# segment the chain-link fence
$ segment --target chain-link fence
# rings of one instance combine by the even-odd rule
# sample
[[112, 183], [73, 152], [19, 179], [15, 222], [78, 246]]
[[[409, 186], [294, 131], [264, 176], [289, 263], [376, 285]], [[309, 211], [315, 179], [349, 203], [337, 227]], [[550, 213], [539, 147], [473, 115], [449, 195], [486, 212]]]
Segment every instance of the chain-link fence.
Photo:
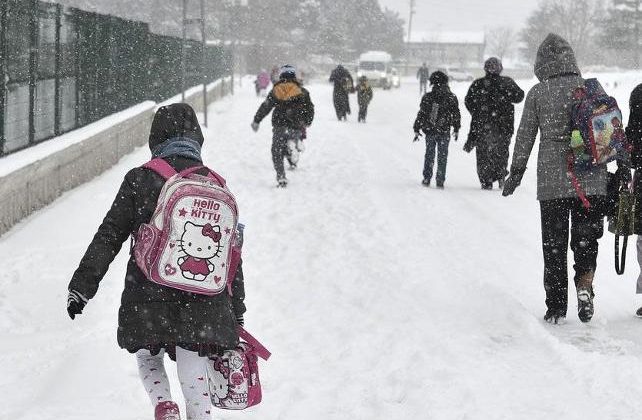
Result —
[[[146, 100], [162, 101], [180, 92], [182, 85], [181, 79], [183, 46], [182, 39], [151, 33], [147, 24], [89, 12], [34, 0], [0, 0], [0, 156], [25, 148], [92, 122]], [[185, 44], [186, 67], [185, 86], [192, 86], [217, 79], [229, 71], [229, 55], [220, 47], [208, 46], [204, 53], [201, 42], [189, 40]], [[203, 54], [207, 57], [203, 66]]]

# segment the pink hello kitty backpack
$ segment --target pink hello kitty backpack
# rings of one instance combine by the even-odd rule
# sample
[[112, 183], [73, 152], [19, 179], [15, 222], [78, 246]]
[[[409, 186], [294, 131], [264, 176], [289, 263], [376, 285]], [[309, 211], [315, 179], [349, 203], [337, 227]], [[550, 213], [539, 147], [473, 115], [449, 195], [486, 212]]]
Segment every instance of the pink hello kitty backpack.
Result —
[[167, 180], [161, 192], [150, 223], [141, 225], [134, 239], [133, 254], [137, 264], [147, 278], [156, 283], [184, 291], [208, 295], [216, 295], [228, 288], [229, 293], [241, 256], [241, 244], [237, 233], [238, 211], [235, 198], [226, 187], [224, 179], [210, 169], [207, 176], [196, 174], [203, 166], [192, 167], [179, 173], [163, 159], [155, 159], [142, 166], [156, 172]]
[[217, 356], [207, 362], [207, 375], [211, 401], [213, 406], [221, 409], [236, 410], [242, 410], [261, 403], [262, 395], [258, 369], [258, 357], [268, 360], [271, 355], [269, 351], [244, 329], [239, 326], [239, 335], [242, 340], [236, 350], [228, 350], [221, 356]]

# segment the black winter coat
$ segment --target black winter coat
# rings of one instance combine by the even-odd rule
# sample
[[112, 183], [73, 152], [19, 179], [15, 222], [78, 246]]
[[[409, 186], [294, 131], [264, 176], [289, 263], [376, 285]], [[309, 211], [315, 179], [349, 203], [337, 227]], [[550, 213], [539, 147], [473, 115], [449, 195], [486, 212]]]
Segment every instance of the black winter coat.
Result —
[[[131, 352], [144, 348], [157, 351], [162, 347], [170, 349], [175, 345], [180, 344], [203, 354], [236, 347], [238, 342], [237, 319], [245, 313], [243, 273], [240, 266], [233, 284], [233, 298], [224, 292], [213, 297], [185, 292], [153, 283], [142, 274], [132, 255], [128, 263], [119, 312], [117, 338], [119, 346]], [[68, 289], [78, 291], [89, 299], [93, 298], [111, 263], [119, 252], [124, 242], [139, 229], [140, 225], [150, 221], [165, 180], [153, 171], [138, 167], [128, 172], [108, 212], [93, 239], [72, 278]], [[150, 149], [166, 140], [179, 136], [203, 139], [194, 112], [182, 115], [181, 105], [160, 108], [154, 121], [150, 138]], [[165, 159], [178, 171], [202, 164], [198, 161], [178, 156], [172, 156]], [[183, 122], [184, 118], [195, 119]], [[164, 111], [167, 115], [159, 117]]]
[[465, 105], [472, 116], [472, 120], [469, 135], [469, 141], [473, 145], [491, 131], [496, 130], [501, 134], [510, 138], [514, 133], [514, 104], [519, 103], [524, 99], [525, 93], [511, 78], [494, 75], [488, 75], [473, 82], [465, 98]]
[[636, 209], [636, 214], [635, 233], [639, 235], [642, 234], [642, 142], [642, 84], [640, 84], [632, 92], [629, 103], [630, 107], [630, 114], [628, 124], [626, 131], [627, 137], [633, 147], [631, 155], [631, 160], [632, 166], [636, 173], [634, 180], [634, 192], [638, 201]]
[[300, 129], [311, 125], [314, 118], [314, 106], [311, 100], [309, 93], [298, 81], [291, 80], [278, 81], [259, 108], [254, 118], [254, 122], [259, 123], [273, 110], [272, 123], [274, 127], [286, 127], [294, 129]]
[[457, 133], [461, 126], [461, 117], [459, 109], [459, 105], [457, 97], [453, 94], [447, 86], [435, 85], [431, 92], [426, 93], [423, 97], [420, 105], [420, 109], [418, 113], [413, 127], [415, 132], [423, 131], [426, 135], [437, 134], [450, 134], [451, 126]]
[[353, 92], [354, 88], [354, 81], [349, 71], [342, 66], [339, 66], [332, 71], [329, 81], [334, 84], [333, 95], [333, 99], [335, 110], [338, 116], [344, 116], [351, 113], [349, 98], [349, 94]]
[[642, 170], [642, 84], [639, 84], [633, 91], [630, 98], [630, 114], [628, 124], [626, 131], [627, 137], [633, 147], [631, 158], [632, 158], [632, 165], [635, 170]]

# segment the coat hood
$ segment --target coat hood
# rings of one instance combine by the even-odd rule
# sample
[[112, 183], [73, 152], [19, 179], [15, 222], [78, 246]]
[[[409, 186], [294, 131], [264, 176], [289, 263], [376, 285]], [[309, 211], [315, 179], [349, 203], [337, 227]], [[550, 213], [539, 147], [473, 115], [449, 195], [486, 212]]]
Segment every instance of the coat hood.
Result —
[[173, 138], [188, 138], [196, 141], [202, 145], [204, 140], [199, 123], [194, 110], [190, 105], [183, 103], [176, 103], [166, 106], [160, 107], [155, 114], [152, 124], [149, 139], [149, 146], [152, 151], [159, 145]]
[[534, 73], [540, 81], [544, 81], [553, 77], [568, 74], [581, 75], [573, 49], [567, 41], [558, 35], [554, 34], [549, 34], [539, 47], [534, 68]]
[[274, 96], [277, 100], [284, 102], [291, 100], [295, 98], [303, 95], [303, 90], [298, 82], [285, 79], [287, 80], [282, 80], [276, 84], [275, 84], [273, 88]]

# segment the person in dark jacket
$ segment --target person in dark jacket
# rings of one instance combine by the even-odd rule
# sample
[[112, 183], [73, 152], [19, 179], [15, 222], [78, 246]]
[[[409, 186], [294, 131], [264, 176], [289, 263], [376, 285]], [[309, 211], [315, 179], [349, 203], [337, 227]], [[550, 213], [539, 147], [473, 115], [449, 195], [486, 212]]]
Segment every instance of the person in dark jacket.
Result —
[[[208, 355], [235, 348], [238, 343], [237, 327], [243, 324], [243, 315], [245, 311], [243, 273], [241, 266], [232, 284], [234, 294], [223, 293], [213, 296], [190, 293], [157, 284], [147, 279], [131, 256], [128, 263], [118, 320], [117, 340], [120, 347], [136, 355], [141, 379], [155, 408], [156, 419], [173, 412], [178, 414], [178, 406], [172, 402], [162, 357], [167, 352], [177, 363], [178, 374], [186, 402], [187, 418], [209, 419], [210, 400], [206, 381], [198, 381], [196, 372], [204, 372]], [[137, 232], [141, 224], [150, 222], [165, 180], [154, 171], [138, 166], [127, 173], [111, 206], [70, 281], [67, 310], [72, 319], [83, 312], [86, 303], [96, 295], [100, 283], [125, 241]], [[202, 165], [200, 150], [204, 140], [194, 110], [187, 104], [174, 104], [159, 108], [152, 123], [149, 144], [153, 158], [163, 158], [177, 171]]]
[[418, 69], [417, 76], [418, 81], [419, 79], [420, 87], [420, 95], [424, 95], [427, 91], [427, 87], [430, 75], [430, 72], [426, 62], [424, 62], [422, 66]]
[[[632, 167], [635, 171], [633, 186], [635, 195], [637, 201], [635, 227], [635, 232], [638, 236], [637, 241], [637, 258], [641, 271], [638, 277], [636, 290], [637, 294], [642, 294], [642, 195], [642, 84], [640, 84], [632, 92], [629, 103], [630, 107], [630, 114], [628, 124], [626, 131], [627, 137], [633, 147], [631, 155], [631, 163]], [[642, 306], [636, 312], [637, 316], [642, 318]]]
[[277, 176], [278, 187], [287, 187], [287, 180], [284, 165], [284, 158], [288, 159], [291, 169], [296, 169], [299, 151], [303, 149], [301, 142], [307, 128], [312, 124], [314, 117], [314, 107], [308, 91], [302, 87], [296, 76], [296, 71], [294, 67], [287, 65], [281, 68], [280, 78], [258, 110], [251, 125], [254, 131], [258, 131], [261, 121], [273, 110], [272, 117], [273, 133], [272, 156]]
[[508, 174], [508, 165], [510, 141], [514, 133], [514, 104], [521, 102], [524, 98], [524, 92], [511, 78], [500, 76], [503, 69], [501, 61], [496, 58], [491, 58], [486, 61], [484, 68], [486, 73], [484, 77], [473, 82], [465, 98], [465, 104], [472, 117], [468, 140], [464, 148], [468, 153], [476, 147], [477, 171], [482, 189], [492, 189], [494, 181], [499, 182], [499, 189], [503, 188], [505, 178]]
[[537, 137], [540, 131], [539, 152], [537, 166], [537, 197], [540, 203], [541, 213], [542, 244], [544, 259], [544, 284], [547, 310], [544, 317], [545, 322], [556, 323], [565, 322], [568, 303], [567, 249], [569, 242], [569, 218], [570, 222], [570, 245], [574, 255], [575, 282], [578, 304], [578, 316], [582, 322], [590, 321], [594, 312], [594, 295], [593, 284], [598, 252], [598, 240], [603, 236], [603, 222], [608, 180], [606, 164], [588, 171], [578, 172], [577, 177], [591, 204], [590, 208], [585, 208], [567, 174], [567, 159], [572, 129], [570, 114], [574, 101], [572, 92], [584, 84], [573, 50], [567, 41], [555, 34], [550, 34], [538, 48], [534, 71], [540, 82], [529, 91], [517, 134], [510, 174], [505, 183], [503, 195], [510, 196], [520, 184]]
[[452, 127], [454, 140], [457, 140], [461, 121], [458, 99], [451, 91], [448, 84], [448, 76], [440, 70], [432, 73], [429, 80], [432, 87], [431, 91], [423, 96], [418, 114], [414, 123], [415, 141], [419, 139], [422, 131], [426, 137], [426, 150], [422, 185], [429, 186], [432, 178], [435, 155], [435, 149], [439, 150], [437, 159], [438, 165], [436, 180], [437, 188], [444, 188], [445, 181], [449, 142], [451, 137], [451, 127]]
[[340, 122], [342, 120], [347, 121], [347, 115], [351, 114], [349, 98], [349, 94], [354, 91], [354, 81], [349, 71], [341, 65], [338, 65], [332, 72], [329, 81], [334, 84], [333, 95], [333, 101], [337, 117]]
[[359, 107], [359, 111], [358, 122], [366, 122], [368, 107], [373, 97], [373, 90], [369, 83], [366, 76], [362, 76], [359, 80], [356, 88]]

